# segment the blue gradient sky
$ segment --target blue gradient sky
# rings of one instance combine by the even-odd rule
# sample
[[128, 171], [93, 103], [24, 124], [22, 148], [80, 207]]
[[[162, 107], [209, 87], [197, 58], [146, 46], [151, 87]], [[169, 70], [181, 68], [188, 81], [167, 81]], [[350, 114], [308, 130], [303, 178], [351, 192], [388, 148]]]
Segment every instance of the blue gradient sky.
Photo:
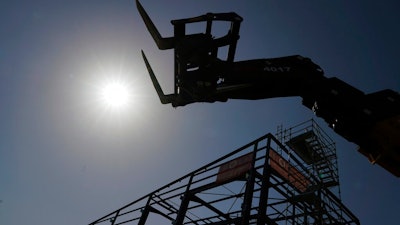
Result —
[[[145, 51], [165, 92], [173, 92], [173, 51], [158, 51], [136, 10], [134, 1], [122, 0], [95, 0], [79, 1], [35, 0], [0, 1], [0, 125], [0, 224], [56, 224], [60, 225], [87, 224], [113, 210], [269, 132], [275, 133], [278, 125], [290, 127], [313, 117], [313, 113], [303, 106], [300, 98], [287, 98], [253, 101], [238, 100], [212, 104], [195, 104], [175, 109], [170, 106], [160, 104], [141, 58], [140, 49]], [[237, 50], [237, 60], [274, 57], [298, 54], [309, 57], [323, 68], [327, 77], [336, 76], [367, 93], [387, 88], [400, 91], [400, 79], [398, 71], [400, 46], [399, 4], [396, 0], [368, 1], [320, 1], [226, 0], [180, 1], [142, 0], [143, 4], [164, 36], [173, 35], [170, 20], [195, 16], [209, 12], [236, 12], [244, 18]], [[370, 165], [366, 159], [356, 151], [356, 146], [331, 132], [322, 120], [316, 119], [337, 143], [341, 178], [342, 200], [359, 218], [363, 225], [384, 224], [397, 224], [400, 210], [400, 180], [379, 167]], [[117, 76], [129, 83], [135, 96], [134, 101], [127, 110], [117, 113], [109, 112], [99, 104], [95, 91], [98, 82], [111, 76]]]

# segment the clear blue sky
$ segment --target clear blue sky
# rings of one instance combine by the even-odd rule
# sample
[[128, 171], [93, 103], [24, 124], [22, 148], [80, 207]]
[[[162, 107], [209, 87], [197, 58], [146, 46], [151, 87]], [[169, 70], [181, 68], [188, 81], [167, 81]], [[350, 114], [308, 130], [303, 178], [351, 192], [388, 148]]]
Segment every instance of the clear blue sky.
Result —
[[[0, 2], [0, 176], [0, 224], [30, 225], [53, 224], [63, 225], [86, 224], [215, 159], [269, 132], [275, 133], [278, 125], [291, 126], [312, 118], [314, 114], [301, 104], [301, 98], [287, 98], [253, 101], [238, 100], [212, 104], [195, 104], [175, 109], [168, 105], [160, 105], [140, 55], [141, 48], [145, 51], [166, 92], [172, 92], [173, 74], [173, 52], [157, 50], [137, 12], [134, 1], [116, 0], [59, 1], [55, 0], [15, 0]], [[400, 91], [399, 67], [400, 37], [400, 3], [394, 0], [368, 1], [332, 1], [312, 0], [308, 1], [266, 0], [245, 1], [143, 0], [143, 4], [164, 36], [173, 35], [170, 20], [200, 15], [209, 12], [237, 12], [243, 19], [236, 60], [275, 57], [297, 54], [309, 57], [323, 68], [328, 77], [335, 76], [368, 93], [387, 88]], [[370, 165], [366, 159], [356, 151], [356, 146], [331, 132], [322, 120], [316, 119], [337, 143], [341, 178], [342, 200], [359, 218], [363, 225], [383, 224], [392, 225], [397, 224], [400, 210], [400, 180], [379, 167]], [[108, 110], [98, 101], [97, 83], [114, 76], [129, 83], [133, 95], [129, 107], [118, 112]]]

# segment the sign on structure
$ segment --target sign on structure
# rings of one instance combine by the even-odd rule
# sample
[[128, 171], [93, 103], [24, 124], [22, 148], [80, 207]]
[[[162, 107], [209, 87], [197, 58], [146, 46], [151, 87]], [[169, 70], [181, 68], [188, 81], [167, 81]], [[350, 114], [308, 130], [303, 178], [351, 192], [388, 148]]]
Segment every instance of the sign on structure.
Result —
[[216, 183], [220, 183], [240, 177], [244, 175], [248, 171], [252, 168], [253, 154], [252, 152], [247, 154], [240, 157], [234, 159], [221, 165], [219, 169], [216, 181]]
[[279, 154], [275, 151], [272, 149], [270, 149], [269, 154], [270, 160], [270, 164], [271, 168], [277, 172], [281, 177], [285, 179], [293, 186], [297, 189], [302, 192], [305, 192], [311, 183], [300, 171], [293, 166]]

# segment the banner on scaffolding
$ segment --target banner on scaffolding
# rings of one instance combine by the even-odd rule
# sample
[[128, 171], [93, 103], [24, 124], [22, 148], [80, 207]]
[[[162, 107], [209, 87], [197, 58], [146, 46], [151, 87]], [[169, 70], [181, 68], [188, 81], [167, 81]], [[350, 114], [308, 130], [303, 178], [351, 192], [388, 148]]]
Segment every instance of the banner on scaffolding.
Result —
[[279, 154], [275, 151], [272, 149], [270, 149], [269, 154], [270, 160], [270, 164], [271, 168], [277, 172], [281, 177], [288, 181], [290, 185], [294, 187], [298, 190], [302, 192], [305, 192], [311, 183], [300, 171], [293, 166]]
[[253, 158], [253, 154], [252, 152], [245, 155], [241, 156], [223, 164], [219, 167], [219, 170], [217, 176], [216, 183], [221, 183], [241, 177], [245, 175], [247, 171], [248, 171], [252, 168], [253, 162], [252, 164]]

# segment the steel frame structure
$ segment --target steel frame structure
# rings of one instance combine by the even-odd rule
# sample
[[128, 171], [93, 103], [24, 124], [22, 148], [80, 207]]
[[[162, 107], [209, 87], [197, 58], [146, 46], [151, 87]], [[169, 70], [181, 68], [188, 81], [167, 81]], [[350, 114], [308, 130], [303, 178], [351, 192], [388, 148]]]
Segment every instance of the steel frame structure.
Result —
[[360, 223], [356, 216], [344, 205], [339, 197], [331, 191], [332, 185], [327, 185], [315, 170], [316, 166], [309, 166], [287, 146], [282, 144], [273, 134], [269, 133], [210, 163], [132, 202], [110, 213], [91, 223], [89, 225], [102, 224], [118, 225], [123, 224], [154, 224], [171, 223], [175, 225], [192, 224], [198, 225], [207, 224], [219, 225], [236, 224], [255, 224], [260, 225], [268, 224], [277, 225], [290, 224], [297, 225], [311, 224], [315, 225], [330, 224], [343, 224], [359, 225]]

